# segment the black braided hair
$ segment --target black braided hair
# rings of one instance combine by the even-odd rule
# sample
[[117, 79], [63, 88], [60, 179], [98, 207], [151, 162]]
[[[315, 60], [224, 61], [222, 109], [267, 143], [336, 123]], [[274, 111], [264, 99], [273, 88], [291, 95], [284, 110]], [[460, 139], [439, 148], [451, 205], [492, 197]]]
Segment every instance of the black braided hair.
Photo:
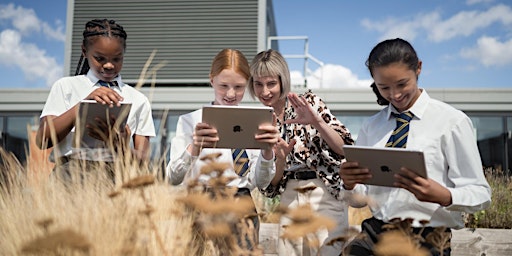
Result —
[[[87, 22], [85, 26], [85, 30], [83, 32], [83, 40], [82, 44], [86, 49], [92, 42], [92, 37], [100, 36], [115, 37], [122, 39], [123, 43], [123, 47], [126, 48], [126, 43], [127, 35], [125, 31], [122, 26], [116, 23], [115, 20], [101, 19], [94, 19]], [[75, 75], [79, 75], [86, 74], [90, 68], [88, 64], [87, 59], [81, 54], [76, 70]]]

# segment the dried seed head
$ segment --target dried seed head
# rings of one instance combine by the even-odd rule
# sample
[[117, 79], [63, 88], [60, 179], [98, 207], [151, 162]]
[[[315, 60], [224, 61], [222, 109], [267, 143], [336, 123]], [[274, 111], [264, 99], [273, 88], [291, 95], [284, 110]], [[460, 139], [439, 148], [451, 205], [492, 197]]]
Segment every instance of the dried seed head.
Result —
[[42, 228], [46, 230], [47, 230], [49, 226], [53, 224], [54, 222], [53, 218], [49, 217], [51, 218], [46, 218], [36, 221], [36, 224]]
[[214, 176], [213, 174], [217, 174], [215, 176], [218, 177], [223, 176], [221, 175], [225, 172], [224, 171], [231, 167], [231, 163], [221, 162], [213, 162], [206, 165], [202, 166], [200, 170], [201, 174], [209, 175], [210, 176]]
[[121, 194], [121, 191], [120, 190], [116, 190], [111, 192], [108, 194], [108, 197], [112, 198], [116, 197]]
[[214, 161], [218, 159], [222, 154], [223, 153], [216, 152], [218, 153], [214, 153], [208, 154], [206, 155], [201, 157], [200, 160], [203, 161]]
[[144, 175], [136, 177], [130, 180], [129, 180], [122, 185], [123, 188], [133, 189], [146, 186], [153, 184], [154, 184], [155, 180], [154, 176], [150, 174], [146, 175]]
[[65, 248], [82, 251], [88, 252], [92, 246], [86, 237], [74, 231], [69, 229], [65, 229], [48, 234], [46, 236], [37, 238], [29, 242], [22, 246], [22, 253], [31, 253], [38, 254], [52, 252], [56, 252], [60, 248]]
[[294, 190], [300, 193], [304, 194], [308, 192], [312, 191], [318, 187], [313, 185], [311, 186], [307, 186], [294, 188]]
[[381, 256], [407, 256], [412, 255], [423, 256], [427, 256], [431, 254], [424, 249], [417, 246], [415, 242], [412, 239], [405, 235], [400, 231], [390, 231], [384, 233], [380, 236], [379, 241], [374, 248], [375, 254]]

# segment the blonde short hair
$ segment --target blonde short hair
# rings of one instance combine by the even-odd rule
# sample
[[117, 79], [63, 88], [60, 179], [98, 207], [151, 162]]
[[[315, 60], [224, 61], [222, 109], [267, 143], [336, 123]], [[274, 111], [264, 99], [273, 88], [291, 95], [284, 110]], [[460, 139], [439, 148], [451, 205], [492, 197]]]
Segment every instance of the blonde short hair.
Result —
[[250, 77], [248, 85], [249, 92], [252, 97], [255, 98], [254, 84], [254, 77], [278, 77], [280, 81], [280, 86], [281, 92], [280, 99], [285, 99], [291, 89], [291, 85], [290, 74], [288, 66], [286, 61], [282, 55], [278, 52], [274, 50], [270, 49], [269, 50], [263, 51], [257, 54], [253, 59], [250, 66], [251, 77]]

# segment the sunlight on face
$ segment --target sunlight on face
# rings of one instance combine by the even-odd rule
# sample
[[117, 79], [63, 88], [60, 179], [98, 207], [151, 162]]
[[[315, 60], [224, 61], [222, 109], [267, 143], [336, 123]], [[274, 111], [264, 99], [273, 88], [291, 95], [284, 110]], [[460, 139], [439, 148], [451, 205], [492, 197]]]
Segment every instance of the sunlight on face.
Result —
[[109, 81], [113, 80], [119, 74], [121, 70], [123, 65], [124, 51], [124, 46], [122, 41], [118, 38], [114, 38], [102, 36], [98, 36], [85, 50], [85, 57], [87, 58], [90, 68], [94, 73], [100, 80]]
[[279, 77], [265, 76], [267, 77], [253, 77], [253, 84], [255, 95], [259, 98], [260, 102], [267, 106], [275, 106], [279, 102], [281, 94], [281, 87]]
[[211, 84], [214, 90], [215, 95], [215, 99], [214, 104], [219, 105], [238, 105], [242, 101], [247, 85], [247, 79], [243, 76], [232, 69], [224, 69], [216, 76], [211, 79]]
[[373, 76], [374, 80], [381, 95], [387, 100], [400, 112], [402, 112], [410, 108], [421, 94], [421, 92], [417, 84], [417, 79], [421, 69], [421, 65], [420, 64], [418, 70], [414, 71], [408, 68], [408, 66], [402, 63], [394, 63], [386, 66], [373, 68]]

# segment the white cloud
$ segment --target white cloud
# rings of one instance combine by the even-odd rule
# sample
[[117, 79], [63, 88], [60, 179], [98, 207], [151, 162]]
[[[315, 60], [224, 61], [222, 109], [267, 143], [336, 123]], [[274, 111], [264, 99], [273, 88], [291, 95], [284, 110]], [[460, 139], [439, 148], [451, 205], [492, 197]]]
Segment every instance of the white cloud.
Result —
[[512, 63], [512, 39], [504, 42], [499, 42], [496, 38], [490, 37], [483, 37], [479, 38], [475, 47], [471, 48], [465, 48], [460, 51], [460, 55], [465, 58], [471, 59], [475, 59], [482, 63], [485, 66], [503, 66]]
[[51, 25], [39, 19], [33, 9], [27, 9], [20, 6], [16, 6], [12, 3], [7, 5], [0, 5], [0, 20], [6, 20], [11, 22], [14, 29], [20, 32], [24, 36], [29, 36], [33, 33], [42, 33], [48, 38], [59, 41], [64, 42], [65, 40], [65, 34], [63, 25], [62, 21], [58, 20], [56, 21], [55, 28]]
[[512, 12], [511, 8], [505, 5], [497, 5], [483, 12], [473, 11], [466, 11], [460, 12], [445, 21], [441, 21], [429, 28], [426, 28], [428, 33], [428, 38], [435, 42], [445, 41], [458, 36], [468, 36], [473, 34], [478, 30], [483, 29], [494, 23], [500, 22], [506, 26], [512, 24]]
[[466, 3], [468, 5], [473, 5], [483, 3], [490, 3], [494, 1], [495, 0], [467, 0]]
[[0, 5], [0, 22], [4, 27], [8, 23], [10, 28], [4, 29], [0, 32], [0, 65], [17, 67], [21, 69], [28, 81], [35, 81], [38, 79], [42, 79], [46, 81], [47, 86], [51, 86], [58, 78], [62, 77], [63, 71], [62, 66], [58, 64], [55, 58], [47, 55], [46, 51], [36, 44], [30, 43], [25, 39], [38, 34], [43, 34], [47, 40], [63, 42], [65, 41], [64, 27], [61, 21], [57, 19], [55, 27], [39, 19], [33, 9], [28, 9], [12, 4], [7, 5]]
[[[367, 88], [371, 84], [372, 80], [368, 79], [361, 80], [353, 73], [348, 69], [340, 65], [327, 64], [317, 69], [313, 72], [307, 76], [307, 87], [310, 88]], [[304, 78], [301, 71], [291, 71], [291, 82], [293, 86], [299, 86], [304, 84]]]
[[497, 5], [485, 11], [462, 11], [444, 20], [441, 17], [440, 13], [436, 11], [424, 14], [417, 14], [413, 20], [401, 20], [394, 18], [388, 18], [382, 21], [373, 21], [366, 19], [361, 21], [362, 26], [370, 30], [374, 30], [382, 33], [381, 40], [384, 39], [399, 37], [409, 40], [414, 40], [422, 30], [426, 33], [429, 40], [435, 42], [442, 42], [457, 37], [462, 36], [466, 37], [473, 34], [478, 30], [482, 30], [487, 27], [495, 23], [501, 23], [506, 26], [512, 25], [512, 10], [509, 6], [503, 5]]
[[29, 81], [34, 81], [37, 79], [44, 79], [47, 85], [51, 86], [58, 78], [62, 77], [63, 72], [62, 67], [58, 65], [55, 59], [46, 55], [45, 51], [40, 49], [34, 44], [23, 43], [21, 40], [21, 34], [17, 31], [8, 29], [0, 32], [0, 64], [7, 66], [15, 66], [21, 69]]

